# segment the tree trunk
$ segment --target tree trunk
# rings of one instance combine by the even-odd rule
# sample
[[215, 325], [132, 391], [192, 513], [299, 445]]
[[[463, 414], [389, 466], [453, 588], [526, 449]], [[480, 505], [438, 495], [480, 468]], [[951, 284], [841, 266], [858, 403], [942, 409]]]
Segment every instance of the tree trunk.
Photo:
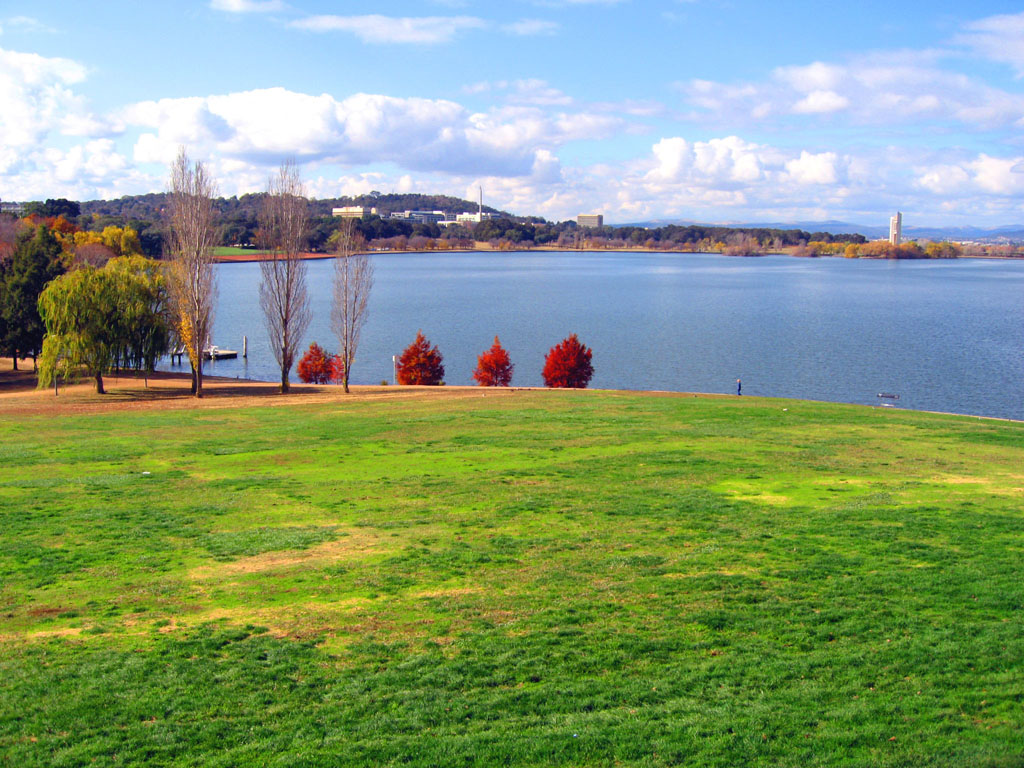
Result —
[[288, 374], [286, 370], [282, 367], [281, 384], [281, 394], [286, 394], [289, 392], [290, 384]]
[[193, 364], [191, 367], [191, 373], [192, 377], [191, 384], [191, 394], [196, 396], [198, 385], [197, 376], [197, 372], [195, 367]]
[[98, 372], [95, 374], [96, 390], [97, 394], [105, 394], [105, 390], [103, 384], [102, 373]]
[[14, 350], [12, 355], [13, 365], [12, 370], [16, 371], [20, 369], [18, 369], [18, 351]]
[[200, 364], [196, 369], [196, 385], [195, 396], [202, 399], [203, 395], [202, 387], [203, 389], [203, 378], [202, 365]]
[[343, 377], [343, 389], [344, 393], [349, 394], [349, 378], [346, 367], [346, 371]]

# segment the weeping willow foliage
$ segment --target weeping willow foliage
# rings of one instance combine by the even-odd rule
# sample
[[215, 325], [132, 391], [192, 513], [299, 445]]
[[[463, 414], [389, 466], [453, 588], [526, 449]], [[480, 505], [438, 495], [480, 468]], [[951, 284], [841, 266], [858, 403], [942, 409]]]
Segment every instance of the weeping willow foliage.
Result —
[[112, 260], [102, 269], [86, 266], [64, 275], [51, 282], [39, 297], [39, 310], [46, 329], [39, 369], [39, 387], [50, 387], [57, 379], [70, 380], [82, 372], [95, 380], [97, 392], [104, 393], [102, 375], [114, 369], [133, 369], [151, 372], [159, 358], [169, 350], [171, 322], [164, 276], [156, 262], [138, 256]]

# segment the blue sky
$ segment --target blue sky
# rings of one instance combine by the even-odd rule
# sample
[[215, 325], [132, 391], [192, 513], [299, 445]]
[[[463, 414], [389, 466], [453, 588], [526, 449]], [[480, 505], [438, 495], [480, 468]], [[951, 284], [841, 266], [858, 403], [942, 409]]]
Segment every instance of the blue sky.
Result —
[[162, 190], [179, 145], [210, 165], [224, 195], [262, 190], [271, 171], [290, 156], [297, 159], [310, 195], [329, 197], [379, 190], [453, 194], [473, 198], [480, 185], [489, 205], [561, 221], [582, 212], [603, 212], [610, 223], [666, 218], [718, 222], [838, 220], [884, 225], [895, 209], [903, 210], [907, 225], [1024, 225], [1024, 12], [1009, 2], [866, 2], [839, 4], [785, 0], [775, 3], [710, 0], [548, 0], [381, 2], [298, 0], [179, 0], [173, 3], [119, 0], [91, 3], [0, 1], [0, 199], [19, 200], [65, 197], [83, 200]]

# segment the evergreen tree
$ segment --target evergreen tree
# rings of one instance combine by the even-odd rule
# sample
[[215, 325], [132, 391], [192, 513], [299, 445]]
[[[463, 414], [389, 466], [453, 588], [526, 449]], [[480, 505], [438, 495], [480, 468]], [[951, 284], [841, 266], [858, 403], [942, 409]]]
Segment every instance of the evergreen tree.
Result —
[[62, 248], [52, 231], [43, 224], [32, 230], [28, 230], [18, 236], [14, 252], [9, 263], [4, 271], [2, 295], [3, 300], [0, 308], [3, 318], [0, 328], [3, 332], [0, 342], [3, 352], [13, 358], [13, 366], [16, 371], [18, 357], [32, 356], [34, 363], [42, 348], [45, 330], [39, 313], [38, 302], [40, 295], [47, 284], [65, 271], [62, 258]]

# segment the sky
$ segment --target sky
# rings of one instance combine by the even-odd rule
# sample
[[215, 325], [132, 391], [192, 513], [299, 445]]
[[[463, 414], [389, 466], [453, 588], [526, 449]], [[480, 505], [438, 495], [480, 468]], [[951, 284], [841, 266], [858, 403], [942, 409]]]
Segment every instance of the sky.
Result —
[[603, 213], [607, 223], [672, 220], [724, 223], [842, 221], [883, 226], [900, 209], [906, 226], [1024, 225], [1024, 14], [1019, 3], [980, 0], [842, 3], [724, 0], [423, 0], [419, 2], [340, 0], [106, 0], [96, 3], [0, 0], [0, 199], [10, 202], [51, 198], [105, 199], [166, 189], [170, 163], [181, 147], [209, 166], [223, 196], [260, 191], [283, 161], [295, 159], [309, 195], [321, 198], [380, 191], [448, 194], [474, 200], [481, 186], [486, 204], [515, 213], [564, 220], [582, 213]]

